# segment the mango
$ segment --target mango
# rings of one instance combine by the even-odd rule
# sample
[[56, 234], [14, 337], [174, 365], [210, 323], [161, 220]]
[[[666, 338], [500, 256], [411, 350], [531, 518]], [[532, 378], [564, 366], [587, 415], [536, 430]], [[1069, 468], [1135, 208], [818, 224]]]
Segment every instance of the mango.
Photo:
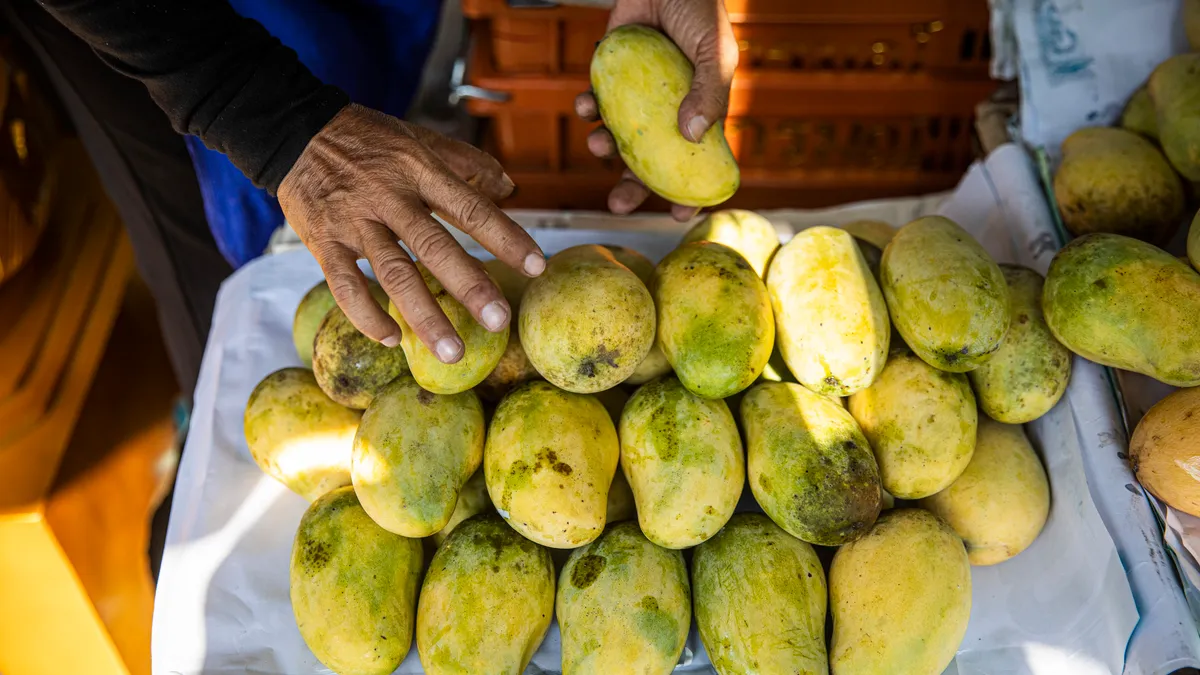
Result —
[[761, 383], [745, 394], [741, 404], [741, 417], [745, 435], [750, 488], [759, 505], [772, 520], [790, 534], [804, 541], [825, 546], [836, 546], [859, 537], [870, 528], [880, 511], [881, 495], [879, 473], [866, 438], [851, 415], [837, 403], [796, 384], [784, 383]]
[[676, 204], [699, 207], [713, 206], [729, 199], [740, 186], [740, 172], [724, 135], [722, 122], [716, 121], [696, 144], [685, 139], [678, 128], [678, 107], [690, 90], [694, 71], [691, 62], [669, 38], [654, 29], [640, 25], [626, 25], [612, 30], [597, 44], [590, 67], [590, 79], [601, 117], [614, 139], [623, 162], [649, 189]]
[[539, 377], [538, 372], [529, 361], [516, 329], [509, 332], [507, 347], [494, 369], [475, 388], [476, 393], [483, 399], [492, 402], [497, 402], [514, 387], [523, 382]]
[[1069, 350], [1057, 341], [1046, 324], [1041, 302], [1044, 280], [1040, 274], [1028, 268], [1012, 265], [1000, 265], [1010, 289], [1011, 316], [1009, 332], [1001, 346], [986, 363], [967, 374], [981, 408], [992, 419], [1009, 424], [1020, 424], [1036, 420], [1054, 407], [1064, 394], [1070, 378], [1072, 356]]
[[855, 235], [854, 240], [867, 265], [868, 270], [871, 272], [872, 276], [878, 284], [880, 277], [880, 266], [882, 259], [882, 250], [873, 244], [856, 236]]
[[1137, 372], [1174, 386], [1187, 387], [1200, 385], [1200, 274], [1173, 256], [1152, 245], [1120, 235], [1096, 234], [1075, 239], [1057, 253], [1050, 266], [1042, 295], [1046, 322], [1054, 336], [1072, 352], [1103, 365]]
[[917, 499], [934, 494], [948, 487], [967, 468], [974, 450], [978, 421], [976, 402], [966, 375], [937, 370], [905, 350], [894, 350], [878, 380], [870, 388], [849, 397], [849, 412], [860, 426], [875, 454], [883, 487], [897, 499]]
[[1065, 228], [1076, 236], [1097, 232], [1117, 233], [1151, 241], [1167, 240], [1179, 225], [1185, 206], [1185, 195], [1182, 183], [1162, 154], [1150, 141], [1138, 134], [1123, 128], [1083, 128], [1070, 135], [1062, 144], [1063, 159], [1053, 182], [1055, 197]]
[[364, 413], [354, 444], [352, 463], [353, 484], [365, 510], [380, 526], [394, 533], [413, 538], [430, 536], [445, 527], [452, 515], [462, 487], [482, 462], [485, 430], [482, 407], [477, 396], [470, 391], [452, 395], [434, 394], [420, 387], [412, 376], [402, 376], [381, 390]]
[[352, 487], [346, 486], [328, 493], [312, 503], [302, 518], [292, 548], [290, 567], [290, 600], [299, 631], [307, 646], [324, 666], [341, 675], [389, 675], [403, 662], [411, 645], [418, 588], [423, 564], [422, 542], [390, 533], [379, 526], [362, 509]]
[[[640, 385], [670, 372], [670, 365], [658, 344], [653, 344], [647, 354], [637, 366], [631, 375], [625, 380], [623, 384]], [[602, 246], [611, 252], [616, 260], [630, 269], [648, 288], [651, 282], [655, 266], [646, 256], [635, 250], [627, 247], [606, 244]]]
[[[386, 347], [365, 336], [356, 329], [339, 307], [335, 306], [325, 315], [313, 341], [313, 370], [317, 383], [332, 400], [344, 406], [361, 410], [366, 408], [377, 391], [397, 377], [410, 371], [403, 349]], [[387, 300], [380, 290], [376, 298], [383, 307], [387, 307]]]
[[673, 376], [652, 381], [637, 390], [624, 408], [619, 427], [620, 466], [633, 491], [641, 530], [651, 542], [666, 548], [679, 549], [692, 547], [710, 538], [729, 520], [739, 500], [745, 480], [745, 465], [740, 437], [733, 417], [724, 401], [704, 399], [691, 393]]
[[748, 387], [763, 371], [770, 357], [774, 342], [775, 324], [766, 287], [744, 257], [727, 247], [709, 242], [695, 242], [678, 247], [658, 264], [651, 288], [658, 313], [658, 343], [679, 379], [690, 392], [705, 398], [725, 398]]
[[1164, 153], [1176, 171], [1189, 181], [1200, 181], [1200, 53], [1188, 53], [1170, 57], [1156, 67], [1149, 78], [1148, 88], [1157, 113], [1158, 139]]
[[610, 251], [600, 246], [586, 245], [569, 248], [551, 257], [543, 274], [530, 283], [523, 297], [520, 312], [520, 336], [528, 358], [541, 375], [558, 387], [576, 393], [592, 393], [611, 388], [629, 377], [650, 351], [656, 331], [654, 302], [646, 286], [627, 267], [617, 262]]
[[720, 675], [759, 673], [763, 675], [828, 675], [828, 664], [825, 639], [826, 581], [821, 563], [812, 547], [786, 533], [765, 516], [753, 513], [736, 514], [716, 536], [696, 547], [692, 560], [692, 585], [697, 627], [711, 662]]
[[244, 430], [250, 454], [262, 470], [310, 502], [335, 488], [350, 484], [351, 449], [362, 413], [340, 406], [324, 395], [311, 371], [301, 368], [284, 368], [272, 373], [258, 383], [248, 399], [244, 415]]
[[422, 585], [416, 620], [416, 641], [422, 667], [427, 675], [474, 675], [484, 673], [523, 673], [543, 639], [551, 623], [555, 599], [554, 567], [548, 551], [516, 533], [498, 516], [491, 514], [473, 517], [454, 530], [435, 555]]
[[966, 372], [979, 366], [998, 349], [1009, 327], [1009, 292], [1002, 273], [996, 263], [973, 237], [951, 220], [938, 216], [928, 216], [911, 222], [899, 231], [884, 251], [880, 270], [882, 291], [894, 325], [907, 345], [920, 357], [934, 367], [951, 372]]
[[760, 277], [765, 277], [771, 259], [780, 246], [779, 236], [771, 222], [764, 217], [752, 211], [731, 209], [711, 213], [685, 233], [680, 245], [698, 241], [709, 241], [727, 246], [742, 255]]
[[1043, 528], [1049, 514], [1050, 494], [1046, 473], [1021, 426], [1000, 423], [984, 417], [979, 423], [975, 450], [965, 471], [947, 488], [919, 501], [919, 505], [943, 519], [965, 543], [970, 564], [982, 566], [997, 564], [1016, 556], [1031, 545]]
[[688, 576], [681, 552], [657, 547], [643, 535], [636, 522], [626, 521], [611, 526], [595, 541], [574, 551], [560, 573], [556, 601], [556, 610], [561, 632], [562, 675], [611, 675], [615, 673], [636, 673], [648, 675], [668, 675], [678, 663], [690, 626], [691, 606]]
[[767, 286], [775, 319], [777, 343], [789, 370], [801, 384], [818, 393], [846, 396], [868, 387], [882, 370], [888, 354], [891, 330], [887, 306], [878, 285], [853, 237], [842, 229], [819, 226], [799, 231], [775, 256], [767, 276]]
[[885, 512], [866, 536], [839, 549], [833, 558], [829, 575], [830, 607], [834, 622], [829, 662], [835, 675], [938, 675], [950, 664], [965, 634], [971, 607], [971, 585], [970, 566], [964, 545], [951, 528], [935, 516], [921, 509], [903, 508]]
[[1119, 121], [1119, 126], [1129, 131], [1140, 134], [1150, 140], [1157, 140], [1158, 134], [1156, 112], [1153, 101], [1146, 86], [1142, 86], [1135, 91], [1128, 101]]
[[882, 251], [896, 234], [897, 229], [889, 224], [878, 220], [864, 219], [845, 223], [839, 227], [847, 231], [857, 239], [868, 242]]
[[478, 514], [492, 512], [494, 508], [487, 490], [484, 472], [481, 467], [469, 478], [460, 491], [452, 515], [444, 527], [432, 536], [433, 542], [436, 546], [440, 546], [454, 529], [461, 523]]
[[1197, 213], [1191, 224], [1187, 241], [1187, 256], [1193, 267], [1200, 272], [1200, 213]]
[[616, 471], [609, 491], [606, 512], [606, 523], [610, 524], [627, 520], [637, 517], [635, 498], [629, 484], [622, 471]]
[[321, 322], [330, 309], [336, 306], [336, 302], [329, 288], [327, 281], [323, 280], [308, 291], [301, 300], [294, 315], [293, 322], [293, 341], [298, 356], [302, 364], [307, 368], [312, 368], [313, 341]]
[[648, 286], [652, 277], [655, 265], [652, 261], [639, 251], [628, 247], [618, 245], [602, 244], [603, 248], [607, 249], [613, 256], [616, 261], [630, 269], [642, 282]]
[[1170, 506], [1193, 516], [1200, 516], [1200, 454], [1197, 450], [1197, 441], [1200, 437], [1200, 389], [1182, 389], [1173, 392], [1154, 405], [1138, 423], [1130, 441], [1130, 463], [1141, 485]]
[[575, 548], [594, 540], [604, 529], [609, 489], [617, 468], [620, 448], [615, 428], [607, 410], [596, 398], [564, 391], [546, 382], [534, 381], [519, 386], [501, 401], [495, 412], [488, 431], [484, 453], [485, 474], [489, 493], [500, 514], [518, 532], [537, 543], [554, 548]]
[[[517, 315], [523, 294], [531, 279], [514, 270], [506, 264], [495, 259], [483, 262], [483, 267], [505, 297], [513, 316]], [[515, 322], [510, 322], [510, 328], [515, 328]]]
[[629, 398], [629, 394], [621, 388], [614, 388], [598, 392], [592, 396], [599, 400], [609, 414], [614, 426], [618, 424], [624, 407]]
[[1185, 31], [1190, 48], [1194, 51], [1200, 51], [1200, 0], [1183, 0], [1182, 5], [1183, 19]]

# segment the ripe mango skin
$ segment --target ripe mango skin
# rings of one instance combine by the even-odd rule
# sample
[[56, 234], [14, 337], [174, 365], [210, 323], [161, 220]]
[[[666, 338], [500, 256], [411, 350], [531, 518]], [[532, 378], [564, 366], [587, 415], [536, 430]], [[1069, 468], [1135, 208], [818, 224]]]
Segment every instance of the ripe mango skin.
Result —
[[484, 472], [480, 467], [464, 484], [460, 492], [451, 517], [444, 527], [433, 535], [432, 539], [435, 546], [440, 546], [454, 529], [461, 523], [478, 514], [493, 512], [494, 508], [487, 490]]
[[880, 512], [881, 496], [879, 473], [866, 438], [850, 414], [836, 402], [796, 384], [766, 382], [757, 385], [744, 395], [741, 405], [741, 415], [748, 453], [747, 462], [752, 493], [766, 514], [789, 534], [809, 543], [836, 547], [860, 536], [869, 529]]
[[622, 471], [617, 471], [609, 490], [606, 513], [606, 524], [612, 524], [637, 517], [636, 504], [632, 489]]
[[894, 325], [907, 345], [920, 357], [934, 367], [951, 372], [965, 372], [977, 367], [999, 348], [1008, 329], [1009, 311], [1009, 291], [999, 267], [973, 237], [951, 220], [937, 215], [918, 219], [901, 228], [884, 251], [881, 263], [881, 287]]
[[1075, 239], [1057, 253], [1050, 266], [1042, 295], [1046, 321], [1055, 338], [1073, 352], [1099, 364], [1140, 373], [1180, 388], [1200, 385], [1200, 275], [1177, 258], [1149, 244], [1120, 235], [1094, 234]]
[[1132, 132], [1138, 133], [1150, 140], [1157, 140], [1158, 135], [1156, 111], [1147, 87], [1143, 85], [1133, 93], [1126, 105], [1119, 122], [1120, 127]]
[[422, 666], [428, 675], [466, 675], [523, 673], [551, 624], [555, 598], [554, 566], [548, 551], [516, 533], [496, 514], [472, 517], [454, 530], [434, 556], [422, 586], [416, 620], [416, 642]]
[[507, 392], [520, 383], [539, 377], [538, 372], [529, 361], [520, 339], [518, 330], [510, 330], [507, 346], [496, 366], [486, 378], [475, 387], [475, 391], [481, 398], [490, 402], [498, 402]]
[[726, 398], [750, 386], [763, 371], [771, 355], [775, 337], [775, 324], [766, 287], [743, 257], [728, 247], [710, 242], [695, 242], [678, 247], [657, 265], [651, 289], [658, 312], [658, 343], [679, 379], [690, 392], [705, 398]]
[[837, 675], [938, 675], [950, 664], [965, 634], [971, 607], [971, 585], [970, 566], [964, 544], [947, 524], [922, 509], [904, 508], [886, 511], [866, 536], [839, 549], [834, 556], [829, 575], [830, 606], [833, 617], [833, 633], [830, 654], [831, 671]]
[[[671, 372], [670, 365], [658, 344], [653, 344], [647, 354], [624, 383], [630, 385], [641, 385], [651, 380]], [[604, 244], [604, 248], [610, 251], [616, 260], [627, 267], [649, 288], [652, 279], [655, 266], [645, 255], [633, 249], [622, 246]]]
[[1194, 269], [1200, 272], [1200, 212], [1194, 218], [1191, 224], [1187, 241], [1187, 255], [1190, 262]]
[[615, 673], [669, 674], [679, 661], [690, 626], [691, 596], [687, 570], [681, 552], [657, 547], [643, 535], [634, 521], [626, 521], [611, 526], [595, 541], [572, 552], [559, 577], [556, 610], [562, 637], [562, 675], [611, 675]]
[[523, 297], [520, 312], [520, 337], [529, 360], [542, 376], [558, 387], [576, 393], [595, 393], [615, 386], [628, 378], [647, 355], [654, 341], [656, 327], [654, 302], [646, 287], [633, 272], [616, 261], [607, 249], [593, 244], [568, 248], [551, 257], [544, 272], [530, 283]]
[[322, 280], [308, 291], [301, 300], [294, 315], [293, 322], [293, 340], [295, 348], [302, 364], [308, 368], [312, 368], [313, 341], [321, 322], [330, 309], [337, 305], [326, 280]]
[[849, 410], [869, 441], [877, 460], [883, 488], [895, 497], [903, 499], [917, 499], [931, 495], [949, 486], [967, 468], [974, 450], [978, 421], [976, 401], [966, 376], [959, 373], [949, 373], [933, 368], [906, 350], [896, 349], [881, 374], [870, 388], [849, 397]]
[[943, 519], [963, 539], [971, 565], [984, 566], [1000, 563], [1019, 554], [1031, 545], [1043, 528], [1050, 509], [1050, 489], [1044, 468], [1020, 425], [1003, 424], [984, 417], [980, 420], [975, 450], [967, 468], [949, 487], [920, 501], [919, 505]]
[[770, 267], [766, 282], [775, 319], [777, 343], [789, 370], [801, 384], [818, 393], [846, 397], [869, 386], [882, 370], [889, 351], [891, 328], [887, 306], [878, 285], [853, 237], [842, 229], [820, 226], [799, 231], [776, 255]]
[[333, 489], [350, 484], [351, 449], [362, 413], [337, 404], [324, 394], [311, 371], [303, 368], [284, 368], [272, 373], [258, 383], [248, 400], [244, 415], [245, 436], [252, 457], [262, 470], [310, 502]]
[[756, 673], [763, 675], [828, 675], [828, 660], [825, 647], [826, 581], [821, 563], [811, 545], [790, 536], [762, 514], [737, 513], [716, 536], [695, 548], [692, 561], [692, 584], [697, 626], [711, 662], [720, 675]]
[[1164, 153], [1176, 171], [1189, 181], [1200, 181], [1200, 53], [1187, 53], [1170, 57], [1156, 67], [1149, 78], [1148, 88], [1155, 105], [1160, 143]]
[[421, 388], [412, 376], [402, 376], [379, 392], [365, 412], [354, 442], [352, 465], [353, 484], [365, 510], [381, 527], [400, 535], [417, 538], [433, 535], [449, 523], [463, 485], [482, 463], [485, 429], [482, 406], [477, 396], [470, 391], [452, 395], [437, 395]]
[[1044, 280], [1040, 274], [1028, 268], [1011, 265], [1000, 265], [1010, 289], [1011, 313], [1010, 328], [1004, 342], [987, 362], [967, 374], [981, 408], [992, 419], [1009, 424], [1023, 424], [1037, 419], [1053, 408], [1065, 393], [1070, 377], [1072, 356], [1069, 350], [1057, 341], [1046, 324], [1041, 304]]
[[610, 414], [595, 397], [563, 391], [546, 382], [532, 381], [517, 387], [497, 406], [489, 428], [484, 451], [485, 475], [489, 493], [500, 514], [518, 532], [537, 543], [554, 548], [575, 548], [594, 540], [604, 529], [609, 489], [618, 465], [619, 442]]
[[898, 230], [888, 223], [877, 220], [864, 219], [850, 222], [839, 226], [858, 239], [863, 240], [882, 251], [895, 235]]
[[696, 144], [683, 137], [678, 128], [678, 108], [692, 86], [693, 66], [676, 45], [662, 33], [646, 26], [627, 25], [611, 30], [596, 47], [590, 69], [590, 79], [603, 121], [612, 134], [624, 164], [650, 189], [675, 204], [699, 207], [713, 206], [729, 199], [740, 186], [740, 172], [723, 133], [723, 123], [716, 121]]
[[334, 672], [346, 675], [389, 675], [406, 658], [412, 639], [415, 609], [423, 562], [422, 542], [390, 533], [376, 525], [361, 507], [353, 489], [348, 486], [334, 490], [312, 503], [302, 518], [293, 545], [290, 567], [290, 599], [301, 637], [321, 663]]
[[621, 468], [634, 494], [641, 529], [650, 541], [665, 548], [680, 549], [694, 546], [710, 538], [729, 520], [739, 500], [745, 482], [745, 465], [741, 441], [734, 418], [723, 400], [704, 399], [691, 393], [674, 377], [663, 377], [640, 387], [624, 407], [619, 426]]
[[[389, 348], [368, 338], [357, 330], [339, 307], [334, 306], [324, 317], [313, 341], [313, 372], [320, 387], [331, 399], [344, 406], [361, 410], [366, 408], [377, 391], [397, 377], [410, 371], [403, 349]], [[376, 298], [383, 307], [387, 307], [387, 300], [380, 289]]]
[[697, 241], [709, 241], [727, 246], [742, 255], [760, 277], [765, 277], [768, 267], [773, 256], [780, 247], [779, 236], [771, 222], [764, 217], [752, 211], [731, 209], [711, 213], [687, 232], [681, 241], [681, 245]]
[[1130, 440], [1130, 462], [1139, 482], [1154, 495], [1176, 509], [1195, 516], [1200, 516], [1200, 472], [1198, 466], [1196, 443], [1200, 435], [1200, 389], [1193, 388], [1174, 391], [1151, 407], [1138, 424]]

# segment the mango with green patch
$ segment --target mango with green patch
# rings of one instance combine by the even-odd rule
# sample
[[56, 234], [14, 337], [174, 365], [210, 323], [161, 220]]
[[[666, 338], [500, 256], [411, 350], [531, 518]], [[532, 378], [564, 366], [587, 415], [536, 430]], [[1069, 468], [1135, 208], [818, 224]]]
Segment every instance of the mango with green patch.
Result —
[[[326, 280], [322, 280], [308, 291], [301, 300], [293, 317], [293, 341], [298, 356], [305, 368], [312, 368], [313, 356], [313, 342], [320, 324], [329, 311], [337, 305]], [[371, 282], [374, 290], [378, 285]]]
[[[395, 378], [410, 371], [403, 349], [384, 347], [357, 330], [340, 308], [335, 306], [324, 316], [313, 340], [313, 372], [320, 387], [331, 399], [344, 406], [361, 410], [366, 408], [376, 393]], [[388, 299], [379, 286], [372, 286], [372, 294], [381, 307], [388, 307]]]
[[742, 255], [760, 277], [765, 277], [770, 261], [780, 246], [779, 236], [771, 222], [764, 217], [752, 211], [733, 209], [712, 212], [689, 230], [682, 239], [681, 245], [697, 241], [709, 241], [727, 246]]
[[1174, 55], [1158, 65], [1151, 74], [1147, 85], [1157, 113], [1158, 139], [1164, 153], [1176, 171], [1189, 181], [1200, 181], [1200, 52]]

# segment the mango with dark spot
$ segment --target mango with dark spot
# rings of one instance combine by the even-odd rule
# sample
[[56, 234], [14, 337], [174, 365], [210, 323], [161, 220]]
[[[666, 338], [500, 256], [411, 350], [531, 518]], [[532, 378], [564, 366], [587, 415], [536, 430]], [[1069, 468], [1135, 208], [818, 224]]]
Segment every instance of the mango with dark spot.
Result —
[[[403, 350], [385, 347], [359, 332], [339, 307], [335, 306], [325, 315], [313, 341], [313, 372], [320, 387], [330, 398], [342, 405], [362, 410], [366, 408], [377, 391], [397, 377], [410, 371]], [[387, 306], [388, 300], [381, 289], [372, 293], [383, 308]]]
[[765, 675], [828, 675], [828, 662], [825, 643], [826, 583], [823, 567], [812, 547], [783, 531], [764, 515], [753, 513], [737, 513], [717, 535], [696, 547], [691, 563], [693, 596], [697, 628], [712, 664], [720, 675], [760, 674]]
[[627, 379], [647, 355], [654, 341], [655, 329], [654, 303], [647, 288], [631, 270], [616, 261], [611, 252], [602, 246], [586, 245], [569, 248], [551, 257], [544, 273], [530, 283], [523, 298], [520, 313], [520, 336], [529, 360], [542, 376], [560, 388], [577, 393], [593, 393], [610, 388]]
[[353, 484], [364, 508], [379, 525], [392, 532], [414, 538], [430, 536], [443, 529], [451, 519], [464, 484], [482, 463], [485, 429], [482, 406], [473, 391], [450, 395], [433, 394], [421, 388], [411, 375], [396, 379], [379, 393], [365, 412], [354, 442], [352, 465]]
[[689, 230], [682, 239], [681, 245], [697, 241], [709, 241], [727, 246], [742, 255], [760, 277], [765, 277], [770, 261], [780, 246], [779, 236], [771, 222], [764, 217], [752, 211], [731, 209], [712, 212]]
[[393, 672], [407, 656], [412, 638], [418, 587], [423, 563], [422, 542], [390, 533], [377, 525], [361, 507], [353, 489], [348, 486], [330, 492], [313, 502], [302, 517], [293, 545], [290, 566], [290, 600], [300, 634], [311, 651], [324, 666], [337, 673], [360, 675], [386, 675]]
[[746, 440], [749, 483], [755, 499], [769, 517], [791, 535], [810, 543], [827, 546], [837, 546], [861, 536], [874, 522], [881, 509], [880, 477], [870, 447], [857, 423], [841, 405], [798, 384], [784, 383], [761, 383], [748, 391], [741, 403], [741, 417]]
[[[316, 333], [324, 317], [337, 304], [326, 281], [322, 280], [308, 291], [301, 300], [293, 317], [293, 342], [300, 361], [307, 368], [312, 368], [313, 344]], [[373, 291], [379, 286], [373, 282]]]
[[1160, 63], [1151, 74], [1147, 85], [1157, 113], [1158, 140], [1166, 156], [1176, 171], [1189, 181], [1200, 181], [1200, 54], [1188, 53], [1173, 56]]
[[901, 228], [884, 251], [880, 271], [882, 291], [893, 323], [907, 345], [921, 358], [934, 367], [951, 372], [966, 372], [981, 365], [998, 349], [1009, 328], [1009, 291], [999, 266], [972, 236], [951, 220], [937, 215], [918, 219]]
[[748, 387], [763, 371], [770, 357], [775, 337], [775, 323], [765, 285], [742, 256], [728, 247], [716, 243], [701, 241], [683, 245], [664, 258], [656, 269], [651, 289], [658, 312], [658, 343], [679, 379], [688, 390], [699, 396], [712, 399], [728, 397]]
[[1069, 350], [1057, 341], [1046, 324], [1041, 302], [1044, 279], [1040, 274], [1028, 268], [1012, 265], [1000, 265], [1010, 289], [1011, 316], [1009, 332], [1001, 346], [989, 360], [968, 374], [980, 407], [992, 419], [1009, 424], [1021, 424], [1033, 421], [1048, 412], [1062, 397], [1069, 382], [1072, 356]]
[[893, 351], [881, 375], [870, 388], [849, 397], [849, 410], [870, 442], [877, 461], [883, 487], [897, 499], [917, 499], [931, 495], [950, 485], [967, 467], [975, 446], [978, 416], [975, 398], [966, 375], [937, 370], [901, 347]]
[[449, 520], [444, 527], [432, 536], [433, 541], [436, 546], [440, 546], [448, 536], [459, 524], [472, 517], [479, 514], [493, 512], [494, 508], [487, 490], [484, 472], [480, 467], [467, 481], [461, 489], [453, 512]]
[[537, 543], [555, 548], [575, 548], [595, 539], [604, 529], [609, 489], [618, 465], [619, 444], [615, 428], [607, 410], [595, 397], [563, 391], [546, 382], [534, 381], [516, 387], [498, 406], [489, 427], [484, 452], [484, 466], [488, 491], [501, 516], [516, 530]]
[[681, 552], [658, 547], [643, 535], [635, 521], [625, 521], [611, 526], [595, 541], [574, 551], [560, 573], [556, 602], [556, 610], [562, 637], [562, 675], [611, 675], [615, 673], [669, 674], [678, 663], [690, 627], [691, 595], [687, 571]]
[[667, 548], [680, 549], [694, 546], [714, 535], [730, 518], [740, 497], [745, 477], [745, 465], [741, 441], [735, 421], [724, 401], [705, 399], [690, 393], [674, 376], [655, 379], [638, 389], [624, 408], [619, 427], [621, 470], [633, 490], [640, 527], [650, 541]]
[[1129, 460], [1139, 482], [1154, 495], [1176, 509], [1194, 516], [1200, 516], [1200, 459], [1196, 444], [1200, 436], [1200, 387], [1174, 391], [1151, 407], [1138, 423], [1130, 440]]
[[1177, 387], [1200, 386], [1200, 275], [1177, 258], [1150, 244], [1118, 235], [1098, 234], [1077, 238], [1061, 250], [1052, 261], [1043, 289], [1043, 307], [1047, 324], [1056, 338], [1071, 351], [1102, 365], [1137, 372]]
[[422, 667], [427, 675], [474, 675], [482, 673], [523, 673], [542, 641], [551, 623], [555, 598], [554, 567], [548, 550], [514, 532], [497, 514], [472, 517], [454, 530], [435, 554], [422, 586], [416, 620], [416, 641]]
[[837, 550], [829, 571], [830, 610], [834, 621], [829, 664], [836, 675], [876, 675], [905, 673], [935, 675], [943, 672], [953, 659], [965, 634], [971, 607], [971, 570], [964, 544], [944, 521], [922, 509], [904, 508], [886, 511], [866, 536]]

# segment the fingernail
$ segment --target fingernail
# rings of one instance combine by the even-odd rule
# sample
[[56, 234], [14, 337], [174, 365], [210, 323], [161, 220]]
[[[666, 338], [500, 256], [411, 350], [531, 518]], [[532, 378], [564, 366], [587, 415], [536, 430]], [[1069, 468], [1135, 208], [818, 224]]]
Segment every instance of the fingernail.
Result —
[[546, 264], [544, 256], [540, 253], [531, 253], [526, 258], [524, 262], [524, 270], [527, 275], [532, 276], [538, 276], [544, 271]]
[[501, 177], [502, 182], [506, 190], [510, 190], [514, 188], [515, 184], [507, 174], [508, 173], [503, 173]]
[[448, 364], [456, 362], [462, 351], [462, 344], [459, 339], [446, 337], [437, 341], [435, 345], [436, 350], [439, 360]]
[[691, 141], [698, 143], [709, 126], [709, 124], [705, 117], [701, 115], [696, 115], [688, 122], [687, 127]]
[[488, 330], [494, 332], [500, 330], [503, 326], [509, 314], [499, 301], [493, 301], [485, 306], [481, 313], [482, 322]]
[[381, 344], [387, 347], [392, 348], [396, 347], [400, 342], [400, 336], [396, 335], [391, 335], [381, 340]]

